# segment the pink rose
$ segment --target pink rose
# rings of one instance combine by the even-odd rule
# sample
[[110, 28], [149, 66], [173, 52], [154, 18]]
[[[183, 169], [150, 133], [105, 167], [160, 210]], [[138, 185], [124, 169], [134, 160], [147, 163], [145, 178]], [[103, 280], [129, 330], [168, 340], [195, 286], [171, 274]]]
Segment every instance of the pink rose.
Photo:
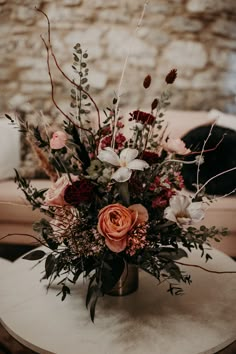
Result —
[[55, 150], [63, 148], [65, 145], [67, 140], [67, 136], [65, 132], [61, 131], [56, 131], [58, 132], [54, 132], [52, 137], [50, 141], [50, 145], [51, 149], [55, 149]]
[[165, 150], [168, 152], [175, 153], [181, 155], [185, 155], [191, 152], [191, 150], [186, 148], [185, 144], [182, 140], [178, 138], [174, 139], [173, 138], [169, 138], [163, 145], [164, 150]]
[[128, 239], [128, 232], [138, 223], [144, 222], [148, 220], [148, 214], [146, 208], [139, 204], [133, 205], [127, 208], [122, 205], [117, 203], [109, 205], [100, 210], [98, 217], [98, 232], [105, 237], [105, 242], [108, 248], [112, 251], [117, 253], [122, 251], [126, 248]]
[[[67, 186], [71, 185], [68, 175], [64, 175], [58, 179], [53, 185], [51, 188], [49, 188], [45, 194], [45, 197], [44, 204], [48, 206], [56, 206], [61, 207], [68, 204], [64, 199], [64, 194], [67, 187]], [[78, 176], [70, 175], [72, 182], [78, 180]]]

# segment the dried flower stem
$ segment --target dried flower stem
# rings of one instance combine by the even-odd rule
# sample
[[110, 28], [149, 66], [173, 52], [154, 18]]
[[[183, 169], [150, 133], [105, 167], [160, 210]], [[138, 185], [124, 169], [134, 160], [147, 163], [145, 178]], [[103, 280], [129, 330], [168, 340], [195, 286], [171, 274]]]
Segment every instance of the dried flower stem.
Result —
[[174, 262], [177, 264], [178, 264], [186, 266], [194, 267], [199, 268], [207, 272], [218, 274], [232, 274], [236, 273], [236, 271], [218, 271], [210, 270], [198, 265], [194, 264], [190, 264], [177, 261]]
[[[120, 93], [124, 77], [126, 69], [130, 55], [132, 47], [132, 45], [129, 45], [128, 49], [128, 53], [126, 56], [123, 67], [119, 83], [117, 93], [117, 100], [115, 106], [115, 121], [113, 133], [112, 138], [111, 147], [113, 147], [114, 149], [115, 143], [115, 138], [117, 130], [118, 112], [119, 108], [120, 98], [121, 94]], [[138, 22], [137, 26], [135, 30], [135, 35], [141, 26], [147, 6], [148, 6], [149, 1], [145, 1], [141, 15]]]
[[51, 96], [53, 103], [60, 113], [75, 126], [79, 129], [88, 132], [93, 137], [94, 141], [95, 143], [96, 141], [94, 134], [91, 131], [91, 130], [84, 128], [74, 122], [59, 106], [56, 101], [54, 95], [54, 85], [50, 67], [49, 46], [46, 44], [46, 42], [42, 36], [41, 37], [41, 38], [45, 46], [47, 53], [47, 62], [48, 72], [50, 80], [51, 86]]
[[201, 187], [201, 188], [198, 189], [193, 198], [194, 199], [195, 199], [199, 192], [203, 190], [206, 186], [208, 184], [213, 180], [218, 177], [225, 174], [233, 171], [236, 170], [236, 166], [232, 168], [224, 171], [220, 173], [219, 173], [216, 175], [207, 180]]
[[[41, 13], [46, 17], [48, 25], [48, 41], [50, 49], [51, 54], [54, 60], [56, 66], [63, 76], [72, 84], [79, 90], [86, 94], [94, 105], [95, 108], [97, 112], [98, 118], [98, 122], [99, 130], [101, 127], [101, 123], [100, 112], [98, 107], [96, 103], [90, 94], [79, 85], [77, 84], [67, 76], [61, 68], [52, 49], [51, 42], [51, 36], [50, 21], [46, 13], [40, 9], [36, 7], [36, 10]], [[91, 133], [90, 130], [89, 132]]]
[[55, 170], [51, 164], [49, 162], [42, 150], [35, 144], [33, 140], [28, 138], [29, 139], [27, 139], [31, 146], [40, 163], [41, 167], [54, 183], [57, 180], [58, 176]]
[[33, 239], [38, 242], [35, 242], [35, 244], [41, 243], [40, 244], [49, 248], [44, 242], [35, 236], [30, 234], [24, 233], [10, 233], [0, 238], [0, 242], [1, 241], [8, 237], [15, 236], [21, 236], [33, 238]]
[[212, 130], [215, 124], [214, 122], [211, 126], [209, 133], [207, 137], [204, 142], [200, 155], [200, 159], [198, 164], [197, 165], [197, 174], [196, 178], [197, 190], [199, 189], [199, 183], [200, 167], [201, 163], [199, 162], [203, 159], [202, 158], [206, 144], [209, 139], [211, 135]]
[[[203, 151], [203, 153], [210, 152], [216, 150], [223, 140], [224, 138], [225, 133], [220, 140], [215, 146], [215, 147], [204, 150]], [[184, 156], [187, 156], [195, 154], [200, 154], [202, 151], [202, 150], [200, 151], [192, 151], [189, 153]]]

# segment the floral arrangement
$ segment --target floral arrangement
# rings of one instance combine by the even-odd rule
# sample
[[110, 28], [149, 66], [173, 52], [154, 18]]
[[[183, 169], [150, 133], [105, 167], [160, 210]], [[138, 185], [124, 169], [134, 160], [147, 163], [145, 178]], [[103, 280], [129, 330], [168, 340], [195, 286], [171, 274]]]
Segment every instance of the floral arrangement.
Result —
[[[165, 77], [166, 90], [157, 98], [153, 99], [149, 112], [135, 109], [127, 116], [122, 116], [119, 107], [119, 97], [115, 97], [109, 108], [105, 110], [103, 120], [93, 97], [89, 93], [87, 60], [88, 54], [82, 50], [80, 44], [75, 44], [73, 69], [78, 78], [78, 82], [69, 78], [62, 70], [52, 49], [50, 38], [50, 24], [47, 15], [43, 13], [48, 21], [48, 42], [43, 38], [47, 54], [47, 62], [52, 91], [52, 100], [64, 119], [63, 128], [50, 135], [41, 127], [29, 127], [27, 123], [20, 121], [20, 130], [31, 136], [31, 143], [41, 162], [44, 170], [52, 180], [52, 185], [46, 190], [38, 190], [16, 171], [16, 182], [34, 209], [38, 208], [45, 216], [32, 226], [39, 235], [38, 239], [49, 251], [35, 250], [25, 256], [28, 260], [45, 260], [45, 277], [50, 283], [57, 281], [61, 286], [62, 300], [71, 292], [68, 284], [74, 284], [80, 276], [89, 279], [86, 303], [90, 310], [91, 319], [94, 320], [97, 300], [112, 289], [128, 264], [135, 265], [156, 278], [157, 282], [166, 281], [170, 294], [182, 294], [181, 282], [191, 284], [191, 276], [181, 271], [179, 259], [187, 256], [187, 252], [196, 247], [207, 260], [212, 257], [205, 250], [204, 245], [212, 238], [218, 240], [219, 235], [226, 235], [226, 229], [208, 228], [201, 226], [197, 228], [193, 224], [202, 220], [211, 200], [204, 195], [204, 188], [208, 182], [203, 185], [197, 184], [195, 196], [188, 196], [184, 190], [184, 182], [180, 172], [186, 156], [193, 155], [192, 163], [200, 165], [203, 161], [203, 151], [192, 151], [186, 148], [184, 143], [179, 139], [171, 139], [165, 136], [166, 126], [164, 115], [170, 96], [169, 88], [176, 80], [177, 70], [173, 69]], [[68, 114], [61, 110], [54, 96], [54, 86], [50, 66], [50, 57], [59, 70], [72, 85], [71, 96], [73, 113]], [[97, 128], [89, 118], [91, 104], [95, 107], [97, 118]], [[146, 91], [151, 84], [151, 76], [147, 75], [143, 81], [143, 86]], [[12, 123], [16, 125], [16, 120], [6, 114]]]

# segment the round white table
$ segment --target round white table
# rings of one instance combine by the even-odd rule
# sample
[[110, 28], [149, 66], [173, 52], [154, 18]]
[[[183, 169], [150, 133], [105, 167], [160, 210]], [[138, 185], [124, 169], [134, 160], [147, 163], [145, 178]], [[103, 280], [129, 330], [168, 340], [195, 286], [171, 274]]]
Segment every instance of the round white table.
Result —
[[[99, 300], [96, 311], [95, 323], [91, 322], [88, 310], [84, 307], [87, 286], [81, 282], [71, 288], [71, 295], [62, 303], [60, 296], [55, 296], [61, 287], [54, 286], [47, 291], [47, 281], [39, 282], [42, 276], [43, 264], [35, 266], [35, 262], [19, 259], [13, 263], [0, 259], [0, 314], [1, 322], [11, 335], [24, 345], [39, 353], [76, 354], [88, 354], [92, 353], [101, 354], [141, 354], [145, 353], [154, 354], [185, 354], [214, 353], [224, 348], [236, 339], [236, 274], [215, 274], [206, 272], [198, 268], [184, 266], [180, 268], [191, 274], [193, 282], [190, 286], [183, 284], [185, 292], [184, 296], [172, 296], [167, 292], [168, 286], [164, 283], [158, 286], [156, 279], [140, 270], [140, 284], [138, 292], [122, 297], [105, 296]], [[212, 270], [221, 271], [236, 271], [236, 263], [226, 255], [216, 250], [210, 251], [214, 259], [207, 263], [200, 257], [199, 253], [194, 250], [189, 257], [181, 260], [186, 263], [198, 264]]]

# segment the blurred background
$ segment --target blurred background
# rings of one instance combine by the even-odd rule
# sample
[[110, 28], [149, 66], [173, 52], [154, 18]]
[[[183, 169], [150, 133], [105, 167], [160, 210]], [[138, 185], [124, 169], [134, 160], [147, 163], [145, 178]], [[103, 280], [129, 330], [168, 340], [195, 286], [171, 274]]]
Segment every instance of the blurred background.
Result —
[[[36, 6], [46, 12], [50, 19], [51, 23], [53, 49], [63, 70], [73, 76], [71, 68], [73, 61], [72, 51], [75, 44], [80, 42], [89, 55], [89, 80], [92, 92], [96, 94], [96, 99], [101, 109], [109, 105], [117, 88], [126, 55], [130, 49], [130, 58], [125, 75], [121, 104], [140, 107], [151, 102], [152, 98], [158, 94], [167, 72], [174, 67], [178, 69], [178, 79], [175, 84], [175, 90], [172, 100], [172, 108], [202, 110], [217, 108], [225, 112], [236, 113], [236, 0], [149, 0], [142, 24], [136, 34], [135, 31], [145, 0], [111, 0], [107, 1], [99, 0], [0, 0], [0, 74], [1, 86], [0, 111], [19, 109], [27, 111], [31, 109], [47, 111], [51, 109], [50, 88], [46, 65], [46, 53], [40, 35], [47, 36], [47, 24], [45, 18], [33, 8]], [[57, 96], [62, 106], [68, 105], [68, 89], [62, 76], [55, 72], [54, 79], [57, 86]], [[149, 72], [153, 79], [151, 97], [143, 97], [142, 80]]]
[[[47, 39], [47, 22], [43, 15], [35, 10], [35, 5], [47, 14], [51, 23], [51, 40], [54, 52], [62, 69], [73, 79], [77, 78], [71, 67], [73, 63], [73, 48], [76, 43], [80, 43], [84, 51], [88, 52], [88, 59], [90, 91], [101, 110], [111, 105], [117, 90], [126, 55], [130, 55], [121, 90], [121, 105], [133, 109], [149, 107], [154, 98], [158, 97], [164, 86], [165, 75], [173, 68], [178, 68], [178, 78], [172, 88], [171, 109], [207, 111], [213, 108], [232, 114], [236, 114], [236, 0], [149, 0], [142, 23], [137, 31], [137, 25], [145, 3], [145, 0], [56, 0], [0, 0], [0, 112], [20, 111], [32, 122], [41, 120], [40, 111], [52, 122], [64, 119], [52, 103], [46, 61], [46, 51], [40, 35]], [[55, 97], [65, 112], [70, 112], [70, 86], [51, 62], [53, 78], [55, 85]], [[31, 176], [32, 159], [29, 150], [22, 148], [21, 153], [25, 161], [25, 171]], [[149, 73], [152, 77], [152, 84], [149, 90], [145, 91], [142, 85], [143, 79]]]

